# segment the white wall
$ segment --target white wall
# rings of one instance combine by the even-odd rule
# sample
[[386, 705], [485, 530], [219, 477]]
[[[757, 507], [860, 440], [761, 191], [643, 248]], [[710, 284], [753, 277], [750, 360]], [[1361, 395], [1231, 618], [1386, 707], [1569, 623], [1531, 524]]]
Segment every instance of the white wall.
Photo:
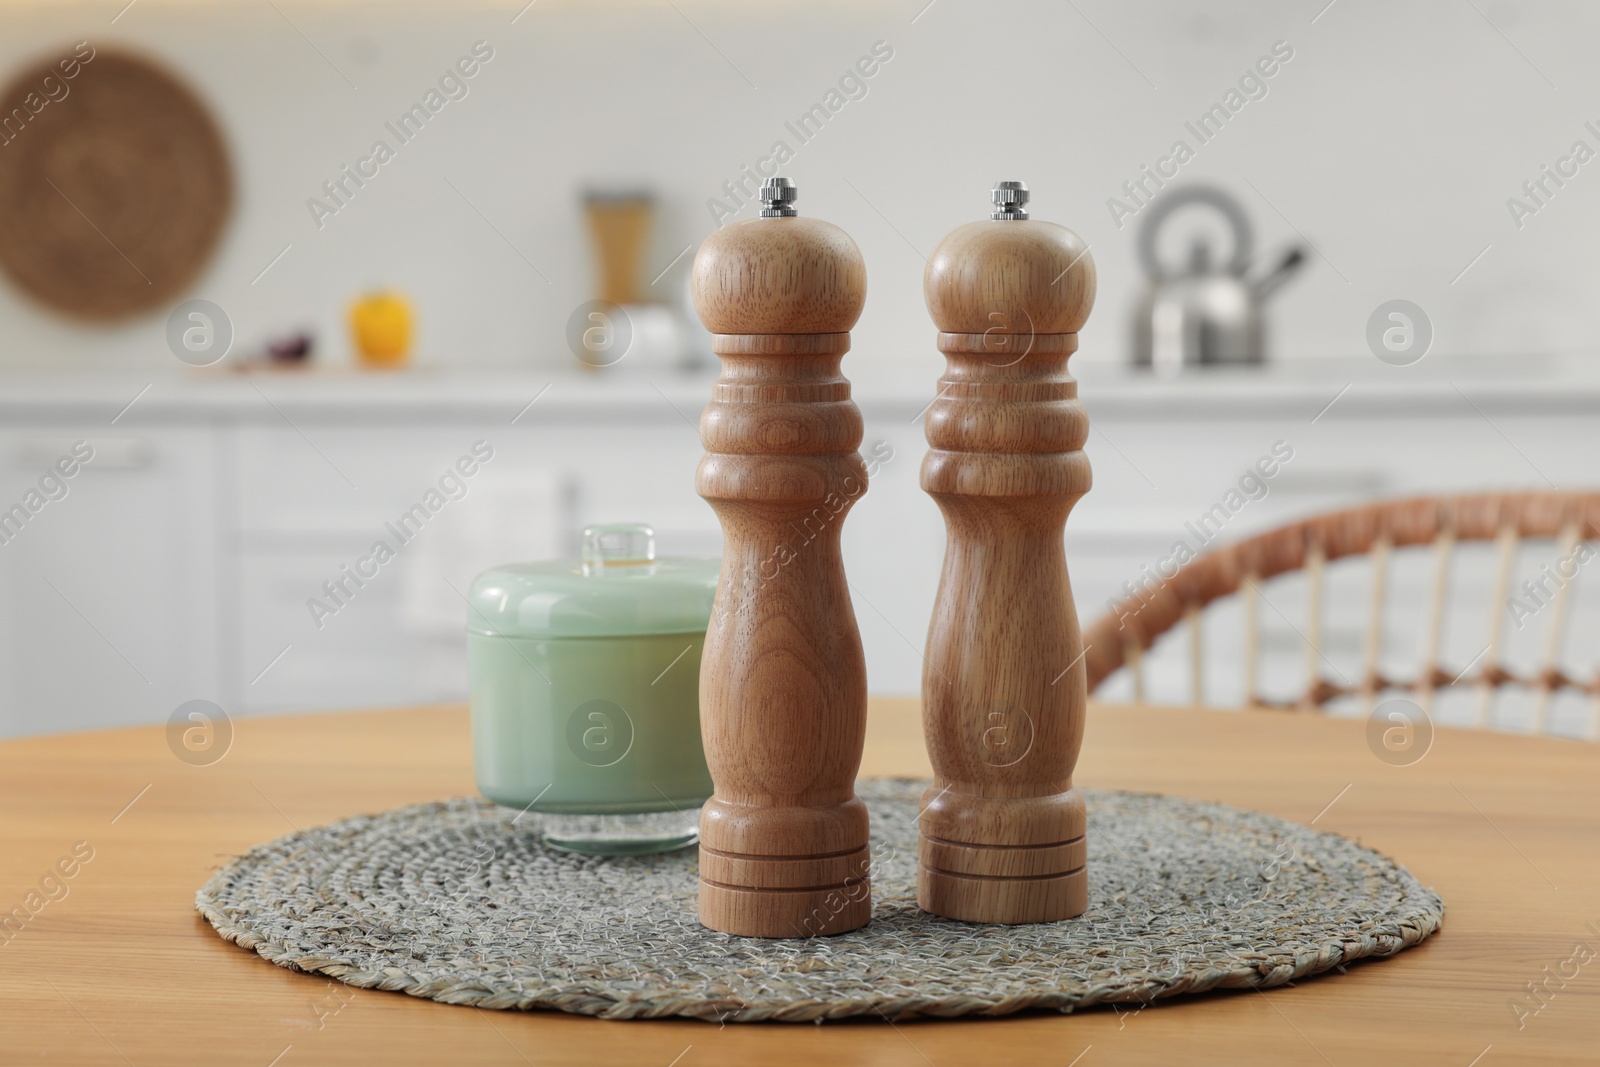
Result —
[[[0, 6], [0, 71], [79, 39], [138, 48], [168, 61], [211, 100], [231, 139], [240, 182], [238, 210], [215, 263], [194, 289], [231, 313], [242, 345], [300, 323], [315, 325], [335, 363], [348, 359], [341, 310], [353, 291], [381, 282], [400, 286], [419, 302], [423, 361], [462, 366], [546, 365], [569, 359], [561, 335], [569, 311], [592, 294], [592, 264], [576, 192], [588, 181], [653, 185], [664, 208], [649, 260], [653, 274], [714, 225], [705, 201], [781, 137], [798, 150], [786, 172], [801, 184], [803, 211], [841, 224], [863, 247], [871, 279], [870, 302], [857, 334], [854, 373], [934, 376], [939, 366], [920, 292], [922, 257], [950, 227], [982, 214], [992, 180], [1019, 176], [1033, 186], [1035, 215], [1069, 224], [1090, 241], [1101, 272], [1101, 299], [1084, 337], [1082, 360], [1121, 359], [1138, 275], [1130, 226], [1116, 228], [1105, 203], [1279, 39], [1295, 56], [1182, 174], [1227, 185], [1243, 197], [1267, 250], [1303, 231], [1325, 254], [1275, 304], [1276, 347], [1284, 358], [1362, 353], [1365, 317], [1382, 300], [1407, 296], [1433, 315], [1436, 354], [1587, 353], [1596, 334], [1588, 294], [1600, 286], [1600, 253], [1589, 238], [1600, 211], [1600, 163], [1586, 168], [1519, 232], [1505, 200], [1580, 137], [1600, 148], [1582, 122], [1600, 118], [1592, 53], [1600, 12], [1594, 4], [1425, 3], [1325, 2], [1180, 4], [924, 1], [834, 3], [574, 2], [503, 3], [174, 3], [146, 0], [100, 1]], [[34, 308], [7, 285], [0, 288], [0, 368], [173, 368], [162, 339], [163, 311], [115, 329], [86, 329]], [[305, 203], [480, 38], [495, 58], [346, 209], [317, 229]], [[880, 39], [894, 55], [812, 143], [800, 146], [785, 129]], [[449, 180], [505, 234], [503, 239], [445, 183]], [[680, 291], [687, 258], [658, 287]], [[256, 285], [251, 281], [288, 244], [293, 247]]]

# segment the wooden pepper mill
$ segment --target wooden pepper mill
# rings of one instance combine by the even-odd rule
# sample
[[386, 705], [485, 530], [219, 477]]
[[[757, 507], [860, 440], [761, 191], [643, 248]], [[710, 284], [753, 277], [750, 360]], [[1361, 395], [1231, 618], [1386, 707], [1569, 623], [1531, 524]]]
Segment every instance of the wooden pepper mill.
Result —
[[697, 491], [715, 508], [724, 530], [723, 564], [700, 670], [700, 710], [705, 753], [716, 791], [701, 815], [699, 919], [717, 931], [759, 937], [804, 937], [845, 932], [866, 924], [871, 913], [867, 809], [852, 790], [865, 739], [866, 689], [864, 657], [843, 568], [839, 533], [848, 508], [866, 490], [866, 469], [858, 450], [864, 425], [839, 367], [865, 299], [865, 266], [855, 242], [830, 223], [795, 216], [795, 183], [779, 177], [763, 184], [761, 217], [720, 228], [701, 245], [692, 268], [693, 299], [724, 367], [699, 426], [706, 453], [697, 470]]
[[1087, 906], [1085, 807], [1071, 780], [1082, 737], [1087, 696], [1081, 640], [1068, 577], [1062, 534], [1070, 509], [1091, 486], [1090, 466], [1083, 451], [1089, 425], [1066, 365], [1093, 302], [1096, 274], [1084, 241], [1062, 226], [1026, 219], [1027, 188], [1017, 181], [996, 186], [992, 219], [961, 226], [942, 239], [925, 270], [924, 293], [948, 367], [925, 423], [930, 450], [921, 469], [921, 485], [937, 502], [947, 523], [947, 548], [927, 644], [922, 692], [924, 732], [935, 776], [920, 818], [918, 902], [927, 911], [962, 921], [1011, 924], [1052, 921], [1080, 915]]

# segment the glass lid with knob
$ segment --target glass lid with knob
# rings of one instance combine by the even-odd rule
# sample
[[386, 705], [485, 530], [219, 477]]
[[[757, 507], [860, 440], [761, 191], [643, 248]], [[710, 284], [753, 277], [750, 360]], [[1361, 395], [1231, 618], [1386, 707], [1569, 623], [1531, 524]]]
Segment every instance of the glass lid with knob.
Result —
[[704, 631], [715, 594], [720, 564], [716, 558], [656, 557], [654, 530], [644, 523], [594, 525], [584, 529], [580, 560], [515, 563], [494, 567], [478, 576], [469, 595], [468, 632], [492, 636], [556, 638], [619, 636]]

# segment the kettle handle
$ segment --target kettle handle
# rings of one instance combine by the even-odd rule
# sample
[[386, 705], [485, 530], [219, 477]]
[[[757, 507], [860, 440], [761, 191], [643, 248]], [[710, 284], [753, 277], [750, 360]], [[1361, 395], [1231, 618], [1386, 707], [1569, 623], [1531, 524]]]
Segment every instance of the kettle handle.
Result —
[[1231, 227], [1234, 247], [1226, 269], [1231, 274], [1242, 275], [1249, 265], [1253, 251], [1253, 230], [1239, 202], [1217, 186], [1191, 185], [1170, 191], [1155, 201], [1141, 226], [1138, 247], [1141, 264], [1151, 280], [1159, 282], [1174, 275], [1162, 266], [1156, 254], [1156, 241], [1162, 224], [1179, 208], [1198, 203], [1212, 207], [1224, 217]]

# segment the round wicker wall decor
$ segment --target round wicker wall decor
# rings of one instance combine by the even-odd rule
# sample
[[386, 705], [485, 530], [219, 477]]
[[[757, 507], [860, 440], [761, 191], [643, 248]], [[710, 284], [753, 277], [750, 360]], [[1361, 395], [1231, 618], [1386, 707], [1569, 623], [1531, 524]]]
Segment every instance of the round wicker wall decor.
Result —
[[92, 320], [113, 321], [170, 304], [198, 275], [213, 254], [232, 204], [232, 173], [227, 151], [215, 120], [194, 93], [164, 69], [137, 55], [92, 48], [85, 43], [28, 66], [0, 90], [0, 267], [24, 291], [61, 314]]

